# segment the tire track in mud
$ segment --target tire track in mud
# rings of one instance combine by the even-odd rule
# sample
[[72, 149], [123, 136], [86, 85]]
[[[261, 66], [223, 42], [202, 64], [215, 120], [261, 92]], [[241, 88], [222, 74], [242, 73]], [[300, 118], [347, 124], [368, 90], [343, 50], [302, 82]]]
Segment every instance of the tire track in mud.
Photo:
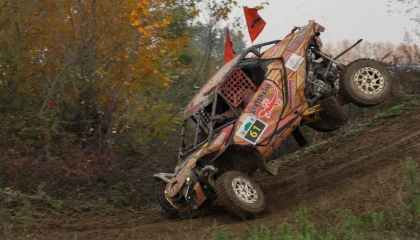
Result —
[[[387, 119], [385, 124], [369, 128], [356, 136], [333, 141], [324, 145], [326, 151], [307, 155], [301, 159], [280, 163], [278, 176], [272, 176], [256, 174], [255, 178], [260, 184], [266, 195], [267, 209], [265, 213], [253, 219], [246, 221], [241, 220], [230, 215], [225, 210], [220, 210], [209, 216], [200, 219], [178, 220], [167, 220], [155, 211], [142, 212], [138, 213], [130, 212], [97, 215], [91, 214], [76, 214], [60, 219], [45, 219], [23, 226], [40, 239], [73, 239], [76, 233], [78, 239], [202, 239], [210, 237], [213, 231], [212, 227], [215, 219], [219, 226], [225, 227], [234, 232], [242, 232], [253, 229], [263, 224], [267, 226], [274, 226], [286, 221], [293, 220], [298, 217], [300, 202], [304, 199], [310, 218], [322, 221], [331, 221], [337, 209], [350, 209], [353, 214], [364, 214], [382, 210], [388, 206], [394, 207], [401, 203], [402, 192], [400, 162], [409, 156], [420, 163], [420, 105], [409, 114]], [[19, 223], [14, 223], [15, 230], [19, 230]], [[24, 229], [21, 222], [20, 229]]]

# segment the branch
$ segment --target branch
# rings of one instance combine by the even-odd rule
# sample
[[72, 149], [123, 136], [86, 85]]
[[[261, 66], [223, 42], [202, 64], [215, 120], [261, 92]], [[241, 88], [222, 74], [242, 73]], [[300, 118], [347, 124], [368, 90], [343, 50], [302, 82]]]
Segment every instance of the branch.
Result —
[[58, 79], [62, 73], [69, 63], [68, 61], [61, 69], [60, 72], [59, 72], [54, 80], [54, 81], [51, 87], [49, 88], [47, 96], [45, 100], [44, 101], [39, 113], [39, 117], [41, 117], [43, 113], [43, 111], [47, 102], [49, 99], [51, 95], [52, 91], [54, 88]]

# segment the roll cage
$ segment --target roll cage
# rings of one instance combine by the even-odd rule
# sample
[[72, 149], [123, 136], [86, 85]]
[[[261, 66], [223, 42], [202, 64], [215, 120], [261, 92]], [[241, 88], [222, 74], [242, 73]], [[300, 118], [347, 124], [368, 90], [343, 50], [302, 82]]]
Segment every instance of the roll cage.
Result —
[[[214, 79], [219, 82], [211, 91], [197, 94], [187, 107], [194, 106], [194, 99], [202, 99], [200, 108], [189, 114], [187, 108], [185, 112], [182, 125], [179, 154], [179, 160], [180, 160], [208, 142], [212, 141], [215, 134], [219, 132], [227, 126], [236, 122], [240, 114], [238, 107], [246, 97], [254, 93], [250, 92], [257, 89], [266, 76], [266, 72], [263, 68], [262, 62], [266, 60], [261, 59], [262, 52], [262, 48], [269, 45], [276, 44], [282, 40], [276, 40], [255, 45], [245, 50], [236, 61], [236, 63], [219, 79]], [[215, 116], [229, 110], [233, 111], [235, 117], [222, 123], [216, 123], [212, 120]], [[251, 57], [246, 57], [251, 53], [255, 55]]]

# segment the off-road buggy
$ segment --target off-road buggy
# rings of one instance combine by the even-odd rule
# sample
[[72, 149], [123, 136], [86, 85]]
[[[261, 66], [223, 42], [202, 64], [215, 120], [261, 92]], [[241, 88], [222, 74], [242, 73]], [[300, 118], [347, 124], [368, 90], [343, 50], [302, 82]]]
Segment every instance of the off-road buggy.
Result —
[[[173, 173], [158, 173], [153, 176], [163, 182], [160, 192], [162, 199], [161, 204], [164, 211], [170, 215], [184, 217], [195, 217], [206, 212], [212, 204], [216, 201], [235, 214], [244, 217], [263, 211], [265, 204], [263, 192], [255, 181], [250, 177], [258, 170], [274, 175], [277, 175], [277, 167], [270, 168], [264, 160], [272, 154], [289, 135], [294, 137], [301, 147], [307, 143], [299, 128], [305, 124], [318, 131], [332, 131], [341, 127], [348, 119], [342, 106], [351, 103], [364, 107], [371, 107], [381, 103], [391, 94], [392, 80], [384, 65], [374, 60], [362, 59], [344, 65], [337, 61], [338, 56], [334, 57], [321, 52], [322, 44], [319, 34], [325, 29], [314, 21], [310, 21], [307, 25], [301, 28], [295, 27], [290, 34], [283, 39], [252, 46], [219, 69], [204, 85], [186, 107], [184, 112], [178, 163]], [[230, 118], [221, 117], [229, 111]]]

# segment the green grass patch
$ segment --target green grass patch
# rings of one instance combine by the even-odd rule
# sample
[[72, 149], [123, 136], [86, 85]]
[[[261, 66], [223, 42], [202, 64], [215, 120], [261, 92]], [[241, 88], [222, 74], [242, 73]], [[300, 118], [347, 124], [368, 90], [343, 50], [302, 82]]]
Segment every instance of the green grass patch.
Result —
[[339, 137], [349, 137], [358, 135], [369, 127], [381, 125], [385, 123], [387, 118], [391, 118], [397, 116], [403, 115], [409, 113], [412, 109], [413, 105], [414, 106], [420, 105], [420, 100], [417, 98], [392, 107], [388, 109], [379, 113], [378, 113], [372, 118], [366, 121], [365, 123], [356, 125], [356, 126], [350, 128], [345, 132], [340, 134]]
[[412, 106], [420, 105], [420, 100], [417, 98], [403, 103], [399, 105], [394, 106], [382, 112], [375, 115], [373, 119], [387, 118], [401, 115], [406, 114], [412, 109]]

